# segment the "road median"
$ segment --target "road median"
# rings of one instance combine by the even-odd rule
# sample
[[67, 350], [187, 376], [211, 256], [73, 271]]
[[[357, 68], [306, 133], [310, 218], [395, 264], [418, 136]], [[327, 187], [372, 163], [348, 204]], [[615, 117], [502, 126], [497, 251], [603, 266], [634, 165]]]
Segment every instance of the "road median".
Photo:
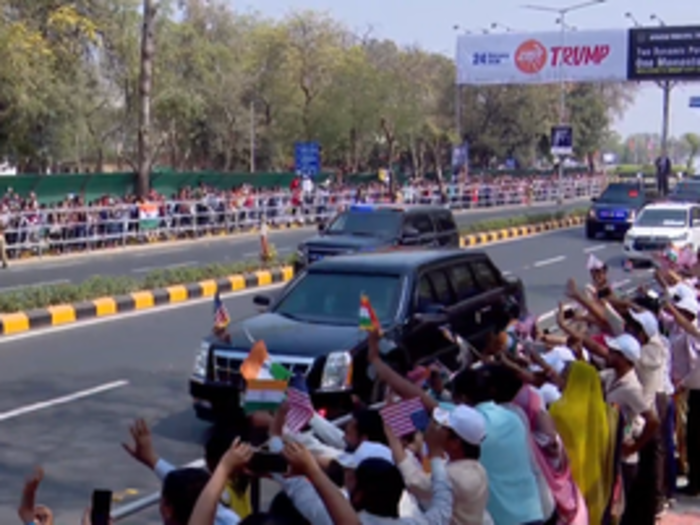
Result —
[[[139, 279], [123, 277], [94, 276], [79, 284], [60, 284], [14, 291], [0, 295], [0, 335], [11, 335], [39, 329], [70, 324], [91, 319], [107, 317], [165, 306], [213, 296], [218, 292], [222, 294], [253, 289], [286, 282], [294, 278], [293, 257], [278, 259], [262, 264], [258, 261], [156, 270]], [[586, 210], [575, 210], [569, 213], [527, 215], [476, 222], [460, 230], [462, 247], [484, 246], [494, 242], [528, 236], [582, 224]]]

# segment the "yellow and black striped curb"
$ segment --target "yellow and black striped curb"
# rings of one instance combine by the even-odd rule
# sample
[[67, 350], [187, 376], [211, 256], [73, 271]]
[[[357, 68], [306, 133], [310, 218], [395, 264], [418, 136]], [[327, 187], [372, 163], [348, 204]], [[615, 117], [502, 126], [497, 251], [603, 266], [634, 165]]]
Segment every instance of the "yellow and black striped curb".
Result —
[[127, 295], [100, 298], [78, 303], [52, 306], [31, 311], [0, 315], [0, 335], [10, 335], [37, 329], [65, 325], [85, 320], [113, 316], [124, 313], [150, 309], [160, 306], [179, 303], [194, 299], [212, 297], [217, 293], [226, 293], [255, 288], [290, 281], [295, 273], [291, 265], [277, 268], [258, 271], [188, 284], [171, 286], [162, 289], [134, 292]]
[[518, 227], [514, 227], [463, 236], [460, 243], [461, 247], [468, 247], [486, 244], [502, 240], [510, 239], [528, 236], [559, 229], [566, 228], [583, 224], [584, 220], [584, 216], [575, 216], [566, 218]]
[[[240, 291], [290, 281], [295, 274], [292, 266], [283, 266], [278, 268], [262, 270], [215, 279], [151, 290], [135, 292], [125, 295], [100, 298], [73, 304], [58, 305], [29, 311], [6, 314], [0, 314], [0, 335], [11, 335], [37, 329], [65, 325], [96, 318], [101, 318], [183, 302], [194, 299], [213, 297], [217, 292], [224, 293]], [[501, 240], [521, 237], [582, 224], [584, 217], [572, 217], [564, 219], [464, 236], [459, 240], [462, 247], [482, 245]]]

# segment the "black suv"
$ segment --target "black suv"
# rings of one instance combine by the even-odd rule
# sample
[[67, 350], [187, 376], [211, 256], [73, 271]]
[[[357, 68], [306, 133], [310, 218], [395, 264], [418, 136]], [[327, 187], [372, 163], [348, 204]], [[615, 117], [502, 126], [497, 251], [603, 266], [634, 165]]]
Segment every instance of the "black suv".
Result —
[[330, 414], [345, 413], [351, 406], [351, 393], [367, 403], [381, 399], [383, 387], [377, 384], [366, 360], [366, 334], [358, 328], [360, 294], [368, 295], [385, 332], [382, 351], [394, 368], [403, 373], [437, 357], [451, 369], [456, 368], [459, 349], [442, 335], [441, 327], [447, 324], [465, 339], [474, 343], [496, 327], [503, 326], [511, 319], [526, 313], [525, 291], [519, 279], [503, 275], [484, 252], [457, 250], [419, 250], [403, 249], [379, 253], [333, 257], [311, 265], [294, 278], [275, 298], [256, 296], [253, 301], [257, 306], [265, 308], [265, 312], [231, 326], [229, 344], [206, 338], [197, 352], [194, 370], [190, 380], [190, 392], [199, 418], [213, 419], [239, 405], [239, 394], [244, 385], [238, 368], [255, 340], [264, 340], [273, 360], [293, 371], [306, 374], [308, 387], [316, 408]]
[[650, 199], [650, 195], [644, 184], [636, 183], [610, 183], [598, 198], [592, 198], [593, 204], [588, 213], [585, 226], [585, 231], [587, 239], [594, 239], [601, 233], [604, 237], [615, 236], [621, 238], [633, 224], [636, 216]]
[[308, 265], [330, 256], [363, 252], [371, 252], [393, 246], [422, 247], [460, 247], [459, 232], [450, 209], [438, 206], [371, 204], [355, 204], [336, 216], [327, 224], [319, 225], [319, 234], [299, 245], [294, 270], [299, 271]]

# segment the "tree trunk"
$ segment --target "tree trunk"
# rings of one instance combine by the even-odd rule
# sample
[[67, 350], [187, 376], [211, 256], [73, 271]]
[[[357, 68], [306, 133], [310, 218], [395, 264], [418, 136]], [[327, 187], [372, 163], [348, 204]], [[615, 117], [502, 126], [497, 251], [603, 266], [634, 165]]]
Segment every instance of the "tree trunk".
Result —
[[158, 4], [158, 0], [143, 0], [143, 19], [140, 62], [139, 95], [140, 99], [138, 137], [138, 169], [137, 194], [141, 197], [147, 196], [150, 186], [150, 175], [152, 164], [151, 123], [151, 106], [153, 63], [155, 52], [155, 21]]

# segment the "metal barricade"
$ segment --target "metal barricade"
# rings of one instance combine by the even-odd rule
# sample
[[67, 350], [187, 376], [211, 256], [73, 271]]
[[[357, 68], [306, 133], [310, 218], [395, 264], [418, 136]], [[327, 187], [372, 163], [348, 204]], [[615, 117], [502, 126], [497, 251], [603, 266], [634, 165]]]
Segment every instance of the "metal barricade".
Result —
[[[262, 192], [245, 196], [226, 194], [214, 195], [197, 200], [167, 200], [142, 204], [93, 205], [76, 207], [38, 207], [17, 212], [0, 211], [0, 219], [5, 225], [6, 248], [10, 257], [51, 255], [80, 251], [88, 251], [168, 240], [199, 238], [208, 235], [224, 235], [254, 230], [264, 220], [273, 227], [284, 227], [292, 224], [309, 225], [328, 220], [341, 210], [358, 201], [371, 203], [392, 202], [385, 184], [374, 184], [363, 189], [331, 192], [321, 188], [307, 194], [299, 192]], [[400, 189], [399, 201], [409, 204], [445, 205], [456, 212], [506, 206], [523, 206], [557, 201], [561, 189], [566, 200], [598, 195], [604, 184], [604, 177], [593, 176], [565, 180], [561, 188], [544, 179], [535, 179], [527, 181], [509, 180], [482, 182], [409, 185]]]

